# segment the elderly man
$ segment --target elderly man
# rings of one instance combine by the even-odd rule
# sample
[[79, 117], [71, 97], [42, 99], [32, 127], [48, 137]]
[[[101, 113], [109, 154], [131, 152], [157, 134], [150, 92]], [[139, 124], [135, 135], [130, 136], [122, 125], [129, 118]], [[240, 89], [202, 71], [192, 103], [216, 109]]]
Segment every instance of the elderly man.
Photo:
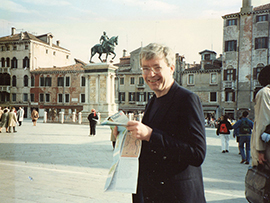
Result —
[[[139, 162], [139, 176], [137, 186], [137, 193], [133, 195], [133, 202], [138, 203], [155, 202], [174, 203], [178, 202], [191, 203], [198, 202], [205, 203], [204, 189], [202, 177], [201, 165], [205, 159], [206, 149], [204, 118], [202, 108], [199, 97], [193, 93], [181, 87], [174, 81], [173, 76], [175, 68], [175, 55], [171, 49], [165, 46], [158, 44], [152, 43], [142, 49], [140, 55], [140, 61], [143, 77], [148, 86], [156, 93], [147, 104], [142, 122], [134, 121], [129, 121], [126, 128], [138, 139], [142, 140], [142, 147]], [[114, 128], [114, 134], [117, 134], [117, 128]]]

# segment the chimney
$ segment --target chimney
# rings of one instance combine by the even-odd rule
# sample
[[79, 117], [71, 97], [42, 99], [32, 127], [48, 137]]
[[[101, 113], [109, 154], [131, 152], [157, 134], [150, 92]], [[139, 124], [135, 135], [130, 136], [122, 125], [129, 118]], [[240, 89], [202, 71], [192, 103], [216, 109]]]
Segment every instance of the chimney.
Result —
[[48, 43], [51, 47], [52, 45], [52, 37], [53, 39], [52, 35], [47, 35], [48, 41]]
[[251, 0], [242, 0], [242, 4], [241, 13], [245, 13], [252, 12], [253, 8], [251, 5]]
[[58, 47], [59, 45], [60, 47], [60, 40], [58, 40], [56, 42]]
[[123, 57], [127, 56], [126, 55], [126, 51], [127, 52], [124, 48], [123, 53]]
[[13, 27], [11, 29], [11, 36], [15, 35], [16, 29], [17, 28]]

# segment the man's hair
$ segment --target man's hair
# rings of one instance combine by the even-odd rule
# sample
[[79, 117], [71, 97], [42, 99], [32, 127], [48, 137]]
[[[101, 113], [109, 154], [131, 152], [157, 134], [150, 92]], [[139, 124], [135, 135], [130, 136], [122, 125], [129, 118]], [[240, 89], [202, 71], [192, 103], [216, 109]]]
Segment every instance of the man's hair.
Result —
[[268, 65], [264, 67], [260, 72], [258, 79], [259, 83], [263, 86], [267, 86], [266, 85], [270, 84], [270, 65]]
[[171, 48], [168, 47], [164, 45], [156, 43], [150, 43], [150, 44], [142, 48], [140, 52], [140, 64], [142, 59], [146, 60], [150, 60], [156, 57], [159, 57], [164, 58], [168, 66], [170, 67], [173, 65], [175, 65], [175, 55]]
[[249, 115], [248, 111], [244, 111], [242, 114], [243, 117], [247, 117]]

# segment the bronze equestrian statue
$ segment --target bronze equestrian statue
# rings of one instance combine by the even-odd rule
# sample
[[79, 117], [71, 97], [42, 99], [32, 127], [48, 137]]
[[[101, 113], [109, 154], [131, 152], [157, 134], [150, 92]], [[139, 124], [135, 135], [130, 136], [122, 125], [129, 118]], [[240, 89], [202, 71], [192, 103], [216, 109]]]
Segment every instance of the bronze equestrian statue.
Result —
[[[108, 55], [110, 55], [112, 53], [114, 55], [112, 59], [114, 59], [116, 56], [116, 52], [115, 54], [114, 49], [115, 45], [118, 45], [118, 36], [114, 36], [109, 39], [105, 32], [103, 32], [103, 34], [100, 39], [100, 43], [102, 40], [102, 44], [97, 44], [91, 48], [91, 54], [90, 61], [88, 62], [93, 63], [92, 58], [97, 52], [99, 55], [98, 59], [99, 58], [101, 62], [107, 62]], [[101, 58], [101, 56], [104, 52], [106, 55], [106, 59], [103, 61]]]

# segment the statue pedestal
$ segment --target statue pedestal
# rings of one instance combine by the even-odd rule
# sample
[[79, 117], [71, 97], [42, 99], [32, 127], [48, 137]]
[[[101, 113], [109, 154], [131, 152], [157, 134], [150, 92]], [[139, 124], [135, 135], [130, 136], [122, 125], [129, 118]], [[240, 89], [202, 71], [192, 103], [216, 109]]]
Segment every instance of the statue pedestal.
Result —
[[100, 114], [100, 120], [102, 121], [109, 116], [110, 116], [117, 112], [118, 107], [115, 101], [115, 72], [118, 68], [109, 63], [92, 63], [94, 64], [89, 64], [84, 67], [85, 69], [86, 84], [85, 93], [86, 102], [83, 106], [82, 117], [82, 122], [88, 122], [87, 118], [89, 114], [93, 108]]

